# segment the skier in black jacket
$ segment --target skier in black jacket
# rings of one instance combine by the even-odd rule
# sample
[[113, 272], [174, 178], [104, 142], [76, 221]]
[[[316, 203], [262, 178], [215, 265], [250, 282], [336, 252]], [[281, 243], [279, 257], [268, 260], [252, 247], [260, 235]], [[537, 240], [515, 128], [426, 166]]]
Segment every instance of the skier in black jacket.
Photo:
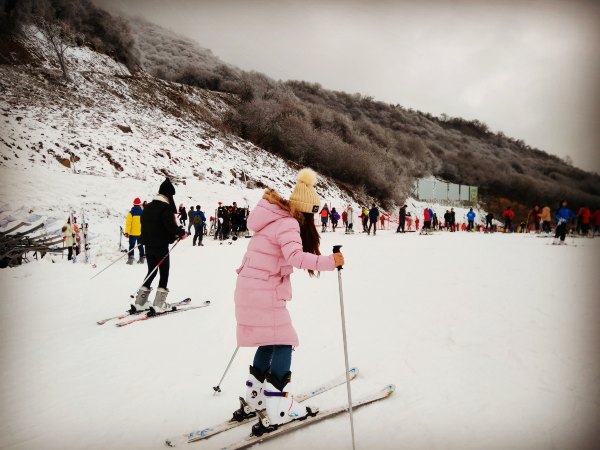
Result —
[[401, 232], [403, 233], [405, 232], [406, 212], [407, 205], [406, 204], [400, 209], [399, 216], [399, 225], [396, 231], [397, 233]]
[[[140, 241], [145, 244], [148, 269], [147, 279], [137, 292], [135, 303], [131, 306], [131, 311], [150, 309], [156, 312], [162, 312], [172, 308], [165, 301], [169, 291], [167, 287], [170, 264], [168, 253], [170, 244], [177, 239], [183, 239], [188, 236], [184, 229], [177, 226], [175, 215], [177, 211], [174, 200], [175, 189], [168, 177], [160, 186], [158, 195], [146, 207], [141, 215], [142, 233]], [[158, 268], [159, 276], [159, 283], [155, 298], [152, 306], [149, 305], [148, 298], [151, 291], [151, 284], [156, 275], [155, 268], [163, 257], [165, 258]]]

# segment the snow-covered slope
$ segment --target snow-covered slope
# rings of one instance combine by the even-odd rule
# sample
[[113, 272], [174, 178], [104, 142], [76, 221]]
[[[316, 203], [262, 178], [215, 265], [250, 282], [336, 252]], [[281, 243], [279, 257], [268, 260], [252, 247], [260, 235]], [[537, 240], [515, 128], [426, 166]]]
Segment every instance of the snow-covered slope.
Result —
[[[72, 207], [79, 215], [84, 208], [92, 225], [107, 226], [106, 220], [112, 221], [112, 234], [116, 234], [122, 218], [135, 197], [151, 200], [164, 176], [169, 176], [177, 187], [176, 200], [187, 205], [200, 204], [210, 212], [220, 200], [230, 205], [233, 200], [244, 206], [258, 199], [263, 187], [268, 186], [288, 195], [293, 186], [297, 170], [281, 159], [216, 127], [234, 99], [229, 96], [162, 81], [141, 73], [131, 75], [125, 67], [84, 47], [71, 49], [68, 57], [73, 82], [63, 83], [50, 55], [39, 44], [40, 36], [31, 28], [26, 44], [38, 64], [31, 66], [0, 66], [0, 172], [3, 182], [0, 206], [0, 226], [7, 226], [11, 220], [26, 220], [32, 209], [39, 217], [63, 221]], [[318, 188], [323, 197], [341, 206], [351, 200], [334, 184], [323, 178]], [[88, 202], [88, 191], [105, 189], [117, 180], [123, 180], [119, 193]]]

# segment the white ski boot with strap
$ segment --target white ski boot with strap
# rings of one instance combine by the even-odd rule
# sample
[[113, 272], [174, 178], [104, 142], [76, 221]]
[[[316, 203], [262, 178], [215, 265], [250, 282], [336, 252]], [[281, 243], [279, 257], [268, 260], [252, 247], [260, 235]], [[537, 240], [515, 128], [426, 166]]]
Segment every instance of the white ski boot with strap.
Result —
[[139, 288], [139, 289], [136, 295], [135, 303], [130, 305], [131, 306], [129, 312], [133, 314], [139, 312], [147, 310], [151, 307], [150, 306], [148, 299], [150, 293], [152, 289], [144, 286]]
[[251, 366], [249, 368], [249, 375], [246, 384], [246, 393], [245, 398], [240, 397], [240, 408], [233, 413], [232, 420], [240, 422], [246, 419], [256, 417], [258, 411], [264, 410], [266, 406], [266, 401], [264, 393], [264, 388], [265, 374], [260, 373], [255, 367]]
[[266, 413], [259, 410], [258, 414], [260, 418], [259, 422], [252, 427], [252, 434], [256, 436], [261, 436], [262, 434], [274, 431], [280, 426], [295, 420], [303, 420], [310, 416], [315, 416], [318, 412], [318, 408], [311, 407], [307, 407], [300, 403], [296, 402], [290, 392], [283, 390], [288, 387], [291, 379], [291, 372], [288, 372], [281, 381], [271, 374], [267, 374], [264, 386], [264, 393], [266, 401]]
[[159, 287], [156, 292], [156, 295], [152, 306], [150, 306], [150, 310], [149, 314], [152, 315], [158, 314], [170, 311], [177, 309], [165, 301], [169, 293], [169, 290], [165, 288]]

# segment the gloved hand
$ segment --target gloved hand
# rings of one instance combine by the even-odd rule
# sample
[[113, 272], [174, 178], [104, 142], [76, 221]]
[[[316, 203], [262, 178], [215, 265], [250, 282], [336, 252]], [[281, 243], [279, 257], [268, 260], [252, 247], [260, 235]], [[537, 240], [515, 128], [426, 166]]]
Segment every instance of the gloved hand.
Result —
[[127, 239], [129, 236], [129, 234], [128, 233], [124, 233], [124, 235]]
[[335, 262], [336, 267], [343, 266], [344, 264], [344, 258], [342, 254], [343, 253], [334, 253], [333, 255]]

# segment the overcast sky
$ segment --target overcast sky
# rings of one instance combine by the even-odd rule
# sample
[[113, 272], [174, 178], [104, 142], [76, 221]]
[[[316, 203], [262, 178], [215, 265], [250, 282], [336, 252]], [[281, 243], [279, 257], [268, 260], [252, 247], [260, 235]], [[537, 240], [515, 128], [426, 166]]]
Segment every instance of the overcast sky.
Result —
[[368, 0], [361, 1], [219, 0], [93, 0], [96, 4], [131, 15], [138, 15], [190, 38], [210, 49], [223, 60], [244, 69], [262, 72], [276, 79], [294, 79], [318, 82], [327, 88], [372, 96], [376, 99], [438, 115], [442, 113], [486, 122], [490, 128], [524, 140], [531, 145], [562, 157], [569, 155], [577, 166], [600, 173], [600, 1], [438, 1], [416, 2]]

